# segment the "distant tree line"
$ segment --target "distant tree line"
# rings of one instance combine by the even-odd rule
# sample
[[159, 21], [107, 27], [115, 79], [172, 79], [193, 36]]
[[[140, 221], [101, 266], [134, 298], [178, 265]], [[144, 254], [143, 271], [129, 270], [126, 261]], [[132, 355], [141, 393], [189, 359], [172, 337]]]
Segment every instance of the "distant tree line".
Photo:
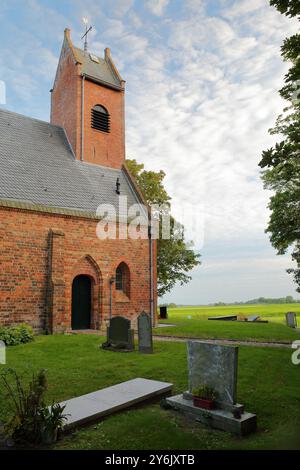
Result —
[[289, 294], [289, 296], [278, 298], [269, 298], [261, 297], [254, 299], [253, 299], [246, 301], [233, 302], [229, 303], [219, 302], [212, 304], [215, 306], [236, 305], [245, 305], [266, 304], [282, 304], [299, 303], [300, 301], [300, 300], [294, 299], [292, 295], [291, 297]]
[[[239, 301], [227, 303], [223, 302], [218, 302], [208, 305], [212, 306], [216, 306], [237, 305], [246, 305], [269, 304], [285, 304], [300, 303], [300, 300], [292, 298], [294, 297], [290, 295], [289, 296], [277, 298], [269, 298], [261, 297], [254, 299], [246, 301]], [[184, 307], [201, 306], [205, 306], [205, 304], [192, 305], [171, 303], [162, 303], [158, 306], [165, 306], [169, 308]]]

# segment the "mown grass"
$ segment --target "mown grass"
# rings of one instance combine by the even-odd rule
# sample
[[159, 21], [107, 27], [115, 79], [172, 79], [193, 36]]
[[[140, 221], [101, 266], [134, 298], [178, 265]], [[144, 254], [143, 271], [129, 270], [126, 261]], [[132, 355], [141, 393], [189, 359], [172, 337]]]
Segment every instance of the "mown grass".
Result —
[[[176, 325], [162, 328], [155, 328], [154, 334], [208, 339], [209, 338], [250, 340], [255, 341], [278, 342], [290, 342], [294, 340], [300, 339], [300, 333], [286, 326], [285, 317], [285, 312], [292, 311], [299, 313], [298, 314], [300, 324], [300, 304], [276, 304], [272, 305], [237, 305], [222, 307], [181, 307], [168, 309], [168, 320], [160, 320], [160, 323], [168, 323]], [[268, 320], [269, 323], [232, 322], [208, 320], [210, 316], [237, 315], [243, 317], [247, 317], [255, 314], [259, 315], [263, 320]]]
[[[300, 448], [300, 398], [299, 393], [300, 381], [299, 366], [291, 364], [291, 350], [253, 347], [240, 347], [238, 393], [238, 400], [246, 405], [246, 409], [258, 415], [258, 432], [242, 439], [220, 431], [208, 429], [197, 423], [188, 421], [176, 412], [160, 409], [159, 404], [150, 404], [116, 414], [99, 423], [81, 429], [56, 444], [55, 449], [232, 449], [273, 449]], [[187, 372], [186, 345], [182, 343], [155, 342], [153, 355], [142, 355], [137, 352], [129, 353], [114, 353], [100, 349], [99, 345], [104, 339], [93, 335], [76, 335], [72, 336], [38, 336], [33, 343], [9, 348], [7, 352], [8, 360], [7, 366], [16, 369], [28, 381], [33, 371], [46, 367], [49, 383], [47, 402], [60, 401], [77, 396], [137, 377], [141, 377], [174, 383], [174, 393], [179, 393], [187, 388]], [[0, 406], [0, 419], [9, 416], [8, 403], [2, 396]]]

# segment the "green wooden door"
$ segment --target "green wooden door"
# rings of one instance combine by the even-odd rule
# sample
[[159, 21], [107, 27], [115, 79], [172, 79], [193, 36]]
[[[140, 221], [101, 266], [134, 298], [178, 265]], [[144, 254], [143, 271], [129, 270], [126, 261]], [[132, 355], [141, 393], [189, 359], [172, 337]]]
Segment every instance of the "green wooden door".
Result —
[[89, 277], [84, 275], [79, 275], [74, 279], [72, 287], [72, 329], [76, 330], [85, 329], [89, 329], [91, 321], [91, 281]]

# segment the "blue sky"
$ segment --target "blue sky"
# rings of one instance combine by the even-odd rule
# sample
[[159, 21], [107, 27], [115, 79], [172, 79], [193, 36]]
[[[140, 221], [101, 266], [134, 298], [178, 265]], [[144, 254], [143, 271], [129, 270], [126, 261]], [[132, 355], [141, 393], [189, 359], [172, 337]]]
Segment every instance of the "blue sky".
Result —
[[270, 194], [262, 188], [257, 164], [262, 150], [275, 142], [268, 132], [284, 105], [278, 95], [288, 64], [283, 63], [280, 56], [280, 45], [285, 37], [297, 31], [297, 23], [280, 15], [266, 0], [129, 0], [50, 0], [1, 0], [0, 7], [0, 79], [6, 82], [7, 102], [4, 108], [49, 121], [50, 94], [65, 27], [69, 27], [74, 44], [79, 45], [83, 30], [82, 17], [87, 16], [94, 27], [89, 40], [90, 51], [102, 56], [104, 47], [110, 47], [113, 59], [127, 83], [126, 114], [127, 156], [143, 162], [147, 169], [166, 171], [166, 187], [172, 197], [174, 215], [184, 223], [202, 257], [202, 266], [192, 271], [193, 281], [185, 287], [176, 286], [163, 300], [190, 304], [240, 300], [261, 296], [297, 295], [292, 280], [285, 270], [291, 264], [288, 256], [277, 256], [264, 232], [269, 215], [266, 207]]

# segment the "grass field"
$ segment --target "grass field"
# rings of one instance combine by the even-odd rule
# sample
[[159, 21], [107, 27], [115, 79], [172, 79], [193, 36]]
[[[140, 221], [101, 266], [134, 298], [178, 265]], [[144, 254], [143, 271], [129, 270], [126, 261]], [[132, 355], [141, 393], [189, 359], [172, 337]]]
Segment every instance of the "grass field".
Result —
[[[275, 304], [271, 305], [239, 305], [216, 307], [181, 307], [168, 309], [168, 320], [160, 320], [160, 323], [168, 323], [177, 325], [172, 327], [156, 328], [154, 334], [176, 336], [206, 338], [235, 339], [274, 342], [290, 342], [294, 340], [300, 339], [300, 333], [286, 326], [285, 321], [285, 313], [289, 311], [293, 311], [298, 313], [300, 319], [300, 304]], [[260, 315], [261, 319], [268, 320], [269, 323], [259, 323], [216, 321], [207, 320], [211, 316], [234, 315], [247, 317], [255, 314]]]
[[[223, 432], [208, 429], [198, 423], [190, 422], [174, 411], [160, 409], [159, 404], [151, 404], [114, 415], [97, 424], [90, 425], [67, 437], [55, 445], [55, 449], [231, 449], [273, 449], [300, 448], [300, 399], [299, 395], [300, 381], [299, 367], [291, 364], [291, 350], [255, 347], [240, 347], [239, 362], [238, 400], [246, 405], [246, 409], [258, 415], [258, 432], [245, 438], [239, 438]], [[186, 345], [182, 343], [155, 342], [153, 355], [142, 355], [137, 352], [129, 353], [114, 353], [100, 349], [99, 344], [104, 339], [94, 335], [78, 335], [60, 336], [38, 336], [33, 343], [7, 348], [7, 366], [18, 370], [28, 381], [33, 371], [46, 367], [49, 384], [47, 402], [59, 401], [100, 389], [136, 377], [142, 377], [170, 382], [174, 383], [174, 393], [183, 392], [187, 387], [187, 372]], [[0, 420], [8, 416], [8, 402], [1, 396], [0, 409]]]

